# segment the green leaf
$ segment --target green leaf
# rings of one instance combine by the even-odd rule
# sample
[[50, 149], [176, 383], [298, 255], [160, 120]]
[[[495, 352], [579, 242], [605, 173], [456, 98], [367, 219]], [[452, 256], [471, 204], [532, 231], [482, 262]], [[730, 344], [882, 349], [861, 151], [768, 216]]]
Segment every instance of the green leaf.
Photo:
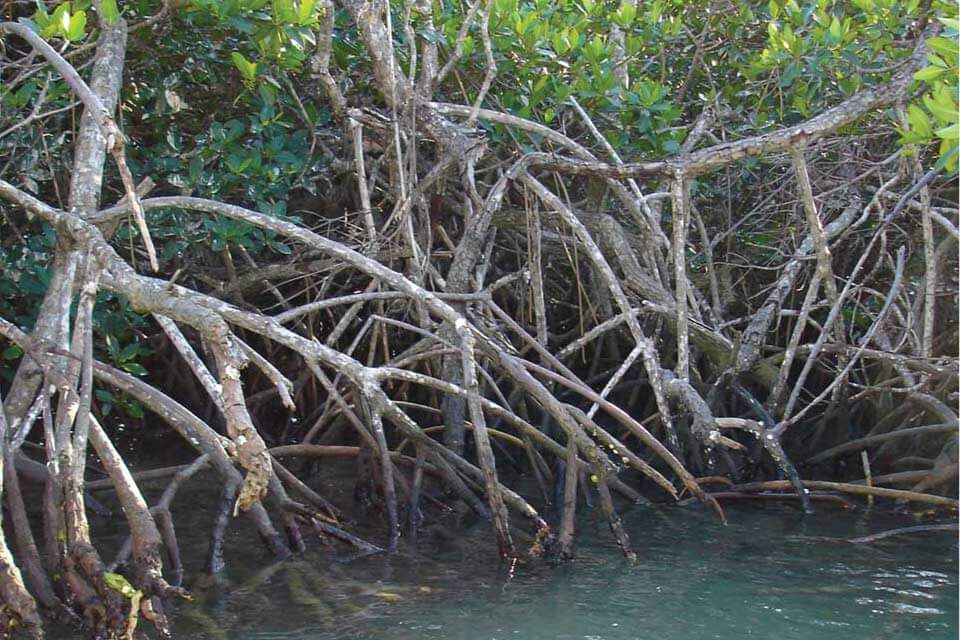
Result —
[[791, 50], [797, 39], [795, 34], [790, 24], [785, 24], [782, 34], [782, 40], [784, 44], [788, 51]]
[[125, 410], [130, 417], [138, 419], [142, 419], [145, 415], [143, 407], [141, 403], [135, 400], [132, 400], [124, 405]]
[[233, 173], [240, 174], [251, 164], [251, 157], [241, 157], [235, 154], [231, 153], [228, 157], [226, 161], [227, 168]]
[[[929, 111], [934, 115], [938, 122], [948, 123], [957, 121], [958, 117], [957, 107], [957, 103], [949, 104], [949, 90], [944, 92], [939, 92], [933, 97], [929, 95], [923, 96], [922, 101]], [[946, 101], [940, 99], [945, 93]]]
[[17, 345], [11, 345], [3, 352], [2, 357], [3, 360], [13, 360], [19, 358], [23, 352], [21, 348]]
[[932, 138], [933, 130], [927, 115], [923, 110], [916, 105], [910, 105], [908, 108], [908, 121], [912, 131], [924, 139]]
[[956, 18], [938, 17], [937, 19], [945, 26], [956, 31], [960, 31], [960, 21]]
[[276, 98], [276, 91], [270, 84], [262, 83], [258, 86], [258, 93], [266, 105], [271, 107], [275, 104]]
[[118, 592], [125, 597], [131, 598], [139, 592], [137, 591], [125, 577], [120, 574], [108, 572], [104, 572], [103, 577], [104, 583], [110, 588]]
[[33, 17], [36, 21], [40, 28], [40, 35], [46, 39], [62, 36], [63, 30], [69, 26], [69, 1], [57, 6], [52, 15], [41, 9], [37, 10]]
[[118, 355], [118, 360], [123, 361], [127, 361], [132, 359], [136, 357], [139, 353], [140, 349], [138, 343], [130, 343], [122, 349]]
[[947, 64], [941, 57], [934, 53], [928, 51], [927, 56], [928, 61], [933, 65], [942, 68], [947, 68]]
[[933, 37], [927, 39], [926, 42], [929, 47], [946, 58], [956, 60], [958, 53], [958, 47], [955, 40], [942, 37]]
[[928, 66], [918, 71], [914, 75], [914, 79], [922, 81], [928, 82], [937, 78], [947, 70], [936, 66]]
[[945, 168], [951, 174], [957, 170], [958, 164], [958, 157], [960, 157], [960, 147], [955, 143], [952, 144], [945, 140], [941, 143], [940, 157], [935, 166], [935, 170], [941, 170]]
[[111, 25], [115, 24], [120, 15], [117, 7], [116, 0], [102, 0], [101, 3], [100, 8], [103, 17], [107, 25]]
[[767, 29], [769, 38], [772, 43], [775, 43], [779, 41], [779, 27], [778, 23], [771, 21], [768, 25]]
[[800, 75], [801, 69], [801, 65], [796, 62], [791, 62], [784, 71], [781, 78], [780, 85], [782, 88], [786, 88], [790, 87], [796, 78]]
[[634, 21], [636, 14], [636, 6], [628, 0], [622, 0], [619, 9], [613, 14], [612, 19], [617, 25], [623, 28], [628, 28]]
[[69, 26], [70, 14], [70, 2], [65, 2], [56, 7], [51, 17], [51, 21], [56, 24], [61, 33], [65, 33]]
[[73, 14], [69, 19], [67, 28], [65, 31], [66, 38], [71, 42], [76, 42], [83, 39], [86, 34], [86, 12], [82, 11]]
[[275, 21], [280, 24], [296, 24], [298, 20], [298, 16], [293, 5], [293, 0], [272, 0], [272, 13]]
[[257, 64], [249, 61], [240, 52], [231, 52], [231, 58], [234, 64], [239, 71], [244, 81], [250, 83], [254, 81], [256, 76]]
[[559, 31], [554, 33], [551, 39], [551, 43], [554, 51], [561, 56], [565, 54], [570, 48], [570, 44], [566, 30], [561, 32]]
[[832, 19], [829, 29], [829, 35], [831, 39], [832, 43], [840, 43], [843, 34], [842, 25], [839, 19], [835, 15]]
[[196, 181], [200, 177], [204, 164], [203, 159], [199, 156], [194, 156], [189, 163], [188, 171], [191, 181]]
[[595, 35], [593, 38], [583, 49], [584, 54], [591, 63], [598, 64], [603, 59], [606, 48], [603, 40], [600, 35]]
[[305, 26], [312, 24], [316, 21], [314, 14], [314, 10], [316, 2], [315, 0], [301, 0], [298, 10], [298, 25]]
[[139, 363], [135, 362], [126, 362], [122, 364], [122, 368], [129, 373], [133, 375], [139, 376], [143, 376], [147, 375], [148, 371]]
[[939, 138], [946, 140], [952, 140], [956, 141], [960, 140], [960, 124], [954, 124], [939, 129], [934, 132]]

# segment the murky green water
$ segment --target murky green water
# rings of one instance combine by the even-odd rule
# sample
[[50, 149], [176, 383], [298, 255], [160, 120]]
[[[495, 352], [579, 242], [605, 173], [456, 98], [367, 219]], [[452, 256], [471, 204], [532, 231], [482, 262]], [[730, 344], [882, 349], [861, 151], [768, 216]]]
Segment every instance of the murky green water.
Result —
[[[234, 527], [228, 556], [230, 584], [212, 589], [194, 588], [195, 601], [177, 606], [175, 630], [177, 638], [248, 640], [430, 639], [461, 640], [581, 640], [775, 638], [779, 640], [956, 638], [958, 634], [958, 545], [956, 532], [939, 532], [893, 538], [869, 545], [825, 542], [822, 537], [848, 538], [915, 524], [916, 519], [881, 509], [849, 513], [821, 504], [815, 517], [805, 519], [792, 507], [768, 503], [752, 506], [729, 503], [725, 528], [699, 507], [634, 508], [625, 514], [625, 522], [641, 561], [634, 567], [622, 560], [602, 521], [589, 512], [581, 519], [577, 560], [557, 567], [537, 561], [499, 564], [486, 525], [479, 524], [454, 537], [454, 529], [434, 529], [418, 545], [407, 542], [400, 554], [343, 561], [344, 547], [326, 548], [310, 539], [310, 552], [296, 560], [265, 568], [262, 548], [243, 524]], [[179, 500], [178, 533], [189, 557], [203, 552], [211, 515], [196, 507], [195, 496]]]
[[958, 623], [957, 534], [937, 533], [891, 539], [870, 546], [828, 543], [813, 538], [823, 536], [851, 537], [911, 523], [905, 519], [881, 514], [846, 514], [822, 506], [817, 517], [806, 519], [787, 507], [744, 508], [730, 506], [726, 528], [706, 513], [673, 508], [657, 516], [641, 508], [626, 515], [627, 525], [642, 560], [636, 567], [624, 563], [601, 522], [583, 518], [577, 560], [566, 567], [536, 563], [498, 564], [485, 527], [479, 527], [457, 544], [426, 540], [419, 551], [332, 564], [321, 550], [280, 568], [256, 587], [206, 595], [206, 600], [182, 609], [177, 630], [189, 637], [218, 637], [208, 631], [215, 625], [227, 639], [460, 639], [465, 640], [544, 639], [623, 640], [638, 638], [698, 639], [778, 638], [784, 640], [822, 638], [957, 638]]

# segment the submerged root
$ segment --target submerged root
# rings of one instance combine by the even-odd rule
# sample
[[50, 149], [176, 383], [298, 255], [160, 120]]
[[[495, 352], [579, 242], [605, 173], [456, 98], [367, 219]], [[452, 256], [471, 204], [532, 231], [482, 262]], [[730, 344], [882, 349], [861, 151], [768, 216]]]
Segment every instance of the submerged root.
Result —
[[28, 638], [43, 638], [42, 622], [37, 609], [36, 603], [23, 584], [19, 571], [13, 563], [5, 542], [2, 531], [0, 529], [0, 638], [6, 639], [12, 637], [16, 633], [21, 633]]

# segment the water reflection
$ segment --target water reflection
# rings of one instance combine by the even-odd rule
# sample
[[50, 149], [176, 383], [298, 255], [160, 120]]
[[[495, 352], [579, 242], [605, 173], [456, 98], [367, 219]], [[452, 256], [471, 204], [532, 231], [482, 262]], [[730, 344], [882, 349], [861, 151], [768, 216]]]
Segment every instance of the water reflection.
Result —
[[[913, 523], [876, 509], [869, 515], [834, 512], [803, 519], [794, 509], [766, 506], [761, 509], [735, 505], [728, 508], [729, 525], [721, 528], [708, 513], [671, 507], [657, 513], [642, 507], [626, 514], [625, 523], [641, 561], [635, 567], [624, 563], [601, 518], [586, 513], [580, 522], [576, 561], [559, 567], [537, 562], [498, 563], [489, 532], [483, 524], [464, 530], [460, 539], [447, 530], [404, 545], [401, 554], [336, 561], [338, 550], [314, 544], [304, 557], [266, 568], [255, 536], [238, 525], [228, 548], [229, 583], [193, 586], [195, 601], [177, 606], [175, 637], [203, 640], [433, 640], [552, 640], [713, 639], [770, 638], [800, 640], [837, 637], [890, 639], [957, 637], [958, 595], [956, 532], [902, 537], [868, 545], [825, 542], [824, 537], [851, 537]], [[184, 530], [184, 547], [202, 549], [203, 525]]]

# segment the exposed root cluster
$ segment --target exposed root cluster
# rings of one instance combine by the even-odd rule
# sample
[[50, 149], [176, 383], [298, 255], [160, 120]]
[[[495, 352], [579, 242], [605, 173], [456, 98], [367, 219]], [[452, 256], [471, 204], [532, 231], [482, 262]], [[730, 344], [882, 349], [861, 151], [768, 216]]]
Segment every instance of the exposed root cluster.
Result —
[[[124, 21], [102, 28], [88, 86], [59, 54], [13, 23], [0, 24], [0, 33], [20, 35], [66, 78], [83, 104], [68, 207], [51, 206], [0, 177], [3, 210], [38, 217], [57, 230], [58, 242], [47, 295], [30, 335], [0, 318], [0, 335], [25, 353], [0, 413], [11, 552], [0, 529], [0, 637], [20, 628], [41, 635], [37, 603], [51, 611], [76, 613], [92, 637], [129, 638], [143, 619], [167, 636], [163, 599], [184, 592], [164, 579], [164, 550], [176, 586], [184, 576], [171, 507], [176, 492], [205, 468], [223, 483], [205, 571], [222, 573], [224, 534], [233, 516], [248, 517], [274, 557], [303, 550], [307, 532], [369, 554], [395, 550], [436, 509], [460, 502], [491, 523], [501, 556], [573, 557], [578, 494], [594, 494], [625, 557], [635, 558], [613, 495], [644, 501], [643, 492], [705, 503], [724, 519], [719, 499], [786, 491], [812, 512], [811, 489], [920, 501], [955, 509], [957, 501], [934, 493], [957, 479], [957, 358], [941, 356], [937, 303], [910, 293], [918, 281], [942, 281], [945, 264], [956, 264], [956, 230], [932, 246], [914, 247], [914, 218], [950, 226], [957, 213], [930, 205], [931, 183], [895, 153], [870, 147], [861, 159], [872, 174], [830, 187], [820, 158], [844, 158], [842, 128], [902, 99], [927, 52], [921, 36], [913, 57], [886, 83], [866, 90], [799, 125], [732, 142], [715, 141], [724, 126], [722, 114], [706, 109], [677, 157], [640, 163], [604, 160], [571, 135], [503, 112], [432, 101], [429, 82], [405, 77], [388, 41], [384, 15], [347, 1], [385, 100], [383, 120], [351, 107], [332, 74], [322, 38], [314, 69], [344, 131], [342, 162], [357, 180], [361, 211], [347, 213], [353, 232], [336, 236], [238, 206], [195, 197], [137, 194], [125, 167], [122, 134], [113, 119], [124, 65]], [[175, 209], [252, 224], [294, 244], [294, 256], [274, 272], [254, 264], [233, 274], [218, 292], [172, 274], [143, 274], [156, 259], [146, 222], [156, 209]], [[98, 418], [94, 381], [134, 398], [198, 452], [194, 463], [157, 473], [171, 479], [159, 502], [149, 506], [134, 475]], [[156, 324], [176, 375], [169, 389], [95, 360], [93, 311], [100, 291], [117, 293]], [[356, 460], [358, 495], [378, 505], [383, 516], [383, 539], [372, 542], [352, 534], [335, 506], [304, 481], [302, 462], [331, 456]], [[130, 541], [112, 564], [101, 561], [85, 518], [92, 484], [84, 471], [93, 448], [129, 524]], [[917, 469], [873, 475], [866, 464], [863, 485], [803, 481], [796, 460], [819, 464], [869, 447], [882, 467], [914, 442]], [[743, 219], [771, 216], [788, 208], [793, 236], [768, 244], [762, 275], [755, 275], [736, 234]], [[751, 210], [728, 214], [739, 188], [721, 171], [748, 157], [770, 161], [777, 177]], [[31, 476], [45, 483], [43, 564], [17, 481]], [[538, 142], [542, 150], [523, 153], [486, 144], [476, 122], [495, 123]], [[128, 214], [138, 223], [145, 259], [130, 263], [110, 241]], [[105, 209], [98, 200], [109, 149], [119, 168], [127, 198]], [[694, 179], [728, 188], [727, 215], [689, 192]], [[543, 495], [522, 496], [503, 480], [508, 465], [533, 474]], [[612, 151], [585, 110], [577, 106], [578, 128], [606, 153]], [[20, 450], [30, 432], [41, 434], [44, 466]], [[874, 428], [856, 439], [833, 433], [853, 420]], [[729, 490], [712, 495], [702, 475], [722, 476]], [[826, 211], [818, 195], [829, 189], [840, 204]], [[533, 505], [554, 504], [555, 526]], [[294, 274], [312, 274], [307, 287], [286, 282]], [[609, 201], [589, 197], [593, 183], [605, 188]], [[903, 480], [909, 491], [878, 487]], [[517, 549], [518, 529], [533, 545]]]

